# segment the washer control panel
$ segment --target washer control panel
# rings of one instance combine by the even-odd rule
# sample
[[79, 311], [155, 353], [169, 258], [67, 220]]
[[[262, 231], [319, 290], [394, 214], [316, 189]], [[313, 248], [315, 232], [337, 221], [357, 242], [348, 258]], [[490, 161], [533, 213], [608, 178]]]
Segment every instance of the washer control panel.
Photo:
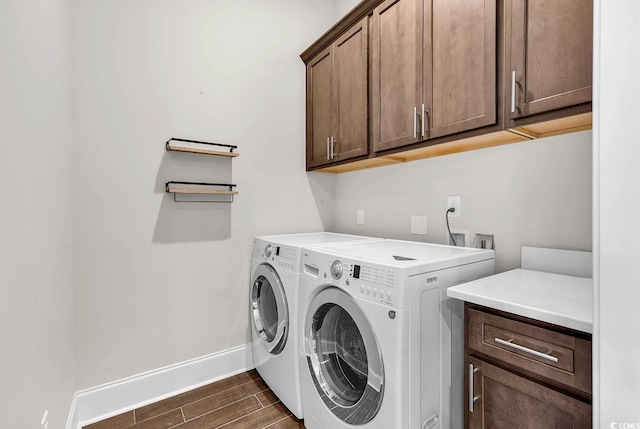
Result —
[[332, 258], [326, 260], [322, 276], [325, 279], [332, 279], [348, 290], [356, 297], [383, 304], [394, 306], [400, 305], [400, 293], [397, 289], [398, 277], [394, 269], [384, 267], [369, 265], [363, 263], [350, 261], [343, 259]]
[[297, 271], [299, 264], [299, 251], [294, 247], [286, 246], [273, 243], [264, 243], [261, 245], [254, 245], [254, 258], [270, 263], [277, 268], [282, 268], [291, 271]]

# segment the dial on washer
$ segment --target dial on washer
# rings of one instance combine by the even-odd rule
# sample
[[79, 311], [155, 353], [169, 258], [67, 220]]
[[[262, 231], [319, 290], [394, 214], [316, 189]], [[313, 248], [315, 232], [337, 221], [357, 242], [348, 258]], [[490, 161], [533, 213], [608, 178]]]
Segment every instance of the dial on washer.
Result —
[[332, 277], [337, 280], [341, 278], [343, 273], [343, 265], [341, 261], [337, 260], [335, 260], [331, 265], [330, 270]]

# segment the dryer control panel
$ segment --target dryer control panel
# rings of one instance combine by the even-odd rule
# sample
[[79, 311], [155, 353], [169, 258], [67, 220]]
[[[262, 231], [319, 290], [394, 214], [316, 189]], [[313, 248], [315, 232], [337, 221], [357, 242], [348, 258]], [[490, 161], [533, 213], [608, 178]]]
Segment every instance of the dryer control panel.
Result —
[[398, 308], [403, 305], [402, 292], [398, 286], [399, 277], [394, 269], [390, 267], [381, 267], [353, 261], [341, 258], [327, 258], [320, 274], [323, 279], [339, 283], [342, 287], [352, 293], [355, 297], [378, 303], [392, 306]]

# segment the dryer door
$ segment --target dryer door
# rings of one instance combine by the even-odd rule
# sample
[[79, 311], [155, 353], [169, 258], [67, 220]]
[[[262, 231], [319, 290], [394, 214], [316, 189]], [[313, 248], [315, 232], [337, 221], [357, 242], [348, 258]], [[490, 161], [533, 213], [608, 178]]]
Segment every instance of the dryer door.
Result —
[[286, 295], [280, 279], [274, 268], [267, 264], [262, 264], [255, 270], [251, 292], [251, 308], [254, 327], [260, 338], [262, 344], [269, 353], [278, 354], [283, 350], [287, 340], [289, 328], [289, 316]]
[[358, 425], [366, 423], [375, 417], [382, 403], [384, 387], [384, 369], [380, 349], [370, 322], [353, 298], [338, 288], [329, 288], [320, 292], [311, 302], [305, 326], [305, 348], [309, 370], [318, 393], [328, 408], [339, 418], [349, 424]]

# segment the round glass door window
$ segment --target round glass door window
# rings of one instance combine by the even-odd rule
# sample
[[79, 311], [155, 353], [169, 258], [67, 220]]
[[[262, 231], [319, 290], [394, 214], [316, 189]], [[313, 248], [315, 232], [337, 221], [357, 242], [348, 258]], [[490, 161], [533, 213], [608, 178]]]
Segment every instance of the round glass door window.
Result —
[[286, 297], [283, 287], [278, 275], [271, 266], [262, 264], [256, 270], [252, 286], [251, 297], [251, 308], [254, 327], [264, 346], [271, 354], [278, 354], [283, 350], [287, 340], [289, 319]]
[[305, 331], [305, 343], [308, 365], [318, 393], [330, 410], [338, 417], [346, 422], [354, 425], [367, 423], [376, 415], [382, 402], [383, 390], [383, 371], [382, 358], [372, 329], [362, 310], [349, 295], [337, 289], [331, 288], [322, 292], [312, 301]]

